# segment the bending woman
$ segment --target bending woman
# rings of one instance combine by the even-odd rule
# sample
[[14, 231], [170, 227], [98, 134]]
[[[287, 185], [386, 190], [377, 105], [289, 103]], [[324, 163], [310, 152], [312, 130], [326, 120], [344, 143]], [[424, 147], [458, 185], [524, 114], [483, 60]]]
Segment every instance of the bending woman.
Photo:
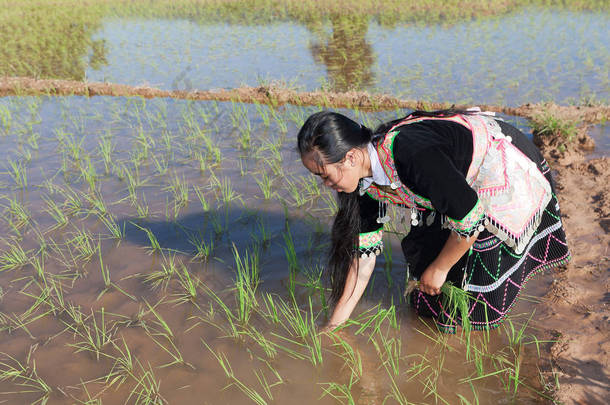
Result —
[[328, 327], [334, 328], [348, 319], [363, 293], [373, 270], [376, 256], [383, 250], [383, 224], [388, 221], [387, 204], [396, 204], [404, 209], [405, 236], [401, 244], [412, 277], [419, 280], [418, 288], [411, 293], [411, 302], [419, 314], [434, 317], [442, 330], [453, 331], [463, 320], [443, 305], [440, 288], [447, 280], [469, 293], [469, 322], [474, 329], [486, 329], [499, 325], [511, 308], [524, 284], [535, 272], [565, 263], [570, 257], [548, 166], [538, 150], [519, 130], [487, 113], [445, 110], [434, 112], [417, 111], [406, 117], [381, 125], [375, 132], [338, 113], [327, 111], [318, 112], [309, 117], [298, 134], [298, 149], [304, 166], [338, 193], [339, 208], [332, 229], [328, 269], [332, 289], [331, 300], [335, 305]]

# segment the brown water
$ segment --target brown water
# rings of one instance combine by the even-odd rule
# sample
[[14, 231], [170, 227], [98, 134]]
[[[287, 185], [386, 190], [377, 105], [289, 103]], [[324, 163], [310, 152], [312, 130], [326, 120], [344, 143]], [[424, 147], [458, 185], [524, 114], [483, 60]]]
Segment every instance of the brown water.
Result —
[[[1, 403], [125, 403], [252, 403], [324, 403], [349, 402], [341, 388], [350, 391], [355, 403], [459, 403], [461, 399], [483, 403], [529, 403], [539, 398], [523, 384], [536, 387], [538, 357], [534, 344], [510, 346], [504, 326], [490, 333], [488, 344], [481, 332], [474, 335], [469, 359], [461, 335], [440, 335], [430, 323], [417, 318], [401, 299], [405, 267], [397, 238], [388, 238], [390, 256], [379, 258], [370, 288], [354, 315], [354, 324], [335, 338], [322, 336], [317, 356], [312, 335], [299, 336], [287, 318], [299, 314], [320, 327], [325, 321], [325, 303], [319, 298], [326, 285], [317, 281], [327, 246], [332, 196], [304, 171], [293, 148], [296, 129], [313, 109], [288, 106], [279, 110], [235, 103], [197, 103], [180, 101], [74, 97], [68, 98], [5, 98], [0, 101], [5, 116], [0, 143], [5, 170], [0, 176], [2, 195], [0, 301]], [[238, 315], [234, 250], [241, 258], [258, 256], [260, 273], [254, 308], [248, 322], [228, 321]], [[513, 312], [512, 323], [521, 326], [536, 305], [523, 299]], [[87, 231], [94, 252], [87, 258], [74, 240], [79, 231]], [[21, 266], [10, 266], [9, 252], [20, 246], [30, 262]], [[206, 260], [196, 256], [193, 239], [198, 238], [214, 248]], [[395, 117], [395, 113], [369, 114], [347, 112], [368, 123]], [[53, 218], [49, 201], [57, 202], [68, 223], [59, 227]], [[27, 186], [21, 187], [11, 174], [19, 163], [27, 172]], [[181, 205], [179, 196], [168, 187], [177, 182], [187, 187], [188, 202]], [[20, 227], [13, 201], [26, 208], [30, 215], [28, 223]], [[102, 220], [113, 220], [126, 236], [116, 240]], [[268, 176], [273, 194], [267, 201], [257, 182]], [[532, 282], [531, 295], [540, 296], [548, 283], [542, 278]], [[100, 141], [113, 145], [106, 172]], [[521, 366], [516, 396], [510, 379], [517, 363]], [[132, 201], [129, 191], [129, 176], [141, 178]], [[387, 312], [392, 316], [363, 328], [368, 320]], [[268, 299], [287, 310], [274, 317]], [[157, 250], [141, 228], [149, 229], [159, 242]], [[475, 345], [482, 354], [482, 368], [477, 375]], [[94, 207], [93, 196], [100, 196], [108, 211]], [[529, 343], [537, 329], [528, 327], [524, 341]], [[195, 292], [186, 295], [187, 271]], [[173, 263], [176, 270], [164, 278], [162, 270]], [[208, 205], [205, 210], [195, 192], [197, 186]], [[229, 183], [239, 198], [226, 198]], [[218, 362], [225, 357], [230, 365], [226, 373]], [[292, 239], [296, 263], [288, 257]], [[95, 170], [95, 182], [87, 183], [87, 175]], [[32, 263], [44, 263], [42, 276]], [[83, 205], [71, 211], [70, 199]], [[102, 277], [102, 268], [109, 270], [109, 282]], [[383, 344], [384, 340], [395, 355], [389, 356]], [[359, 360], [349, 361], [350, 349]], [[491, 374], [468, 382], [466, 378]]]

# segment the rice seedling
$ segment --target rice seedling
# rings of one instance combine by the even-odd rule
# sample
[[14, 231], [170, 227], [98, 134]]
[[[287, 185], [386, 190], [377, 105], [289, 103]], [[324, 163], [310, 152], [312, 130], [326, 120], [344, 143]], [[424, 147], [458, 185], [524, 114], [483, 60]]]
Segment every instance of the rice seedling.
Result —
[[43, 210], [46, 212], [52, 217], [56, 224], [50, 229], [52, 230], [56, 229], [61, 228], [68, 224], [69, 220], [67, 216], [55, 201], [47, 196], [43, 195], [42, 198], [46, 204], [46, 208]]
[[8, 223], [13, 229], [18, 230], [24, 227], [30, 223], [32, 218], [30, 213], [26, 206], [20, 202], [14, 197], [13, 198], [7, 197], [3, 197], [8, 203], [8, 205], [3, 205], [4, 210], [3, 216], [7, 221]]
[[27, 188], [28, 183], [27, 172], [27, 168], [25, 164], [21, 161], [16, 162], [8, 158], [8, 173], [11, 178], [18, 188], [22, 188], [23, 189]]
[[110, 173], [110, 170], [112, 166], [112, 155], [116, 146], [112, 142], [111, 135], [109, 131], [108, 134], [102, 137], [98, 143], [100, 153], [102, 157], [104, 165], [104, 169], [106, 174]]
[[236, 313], [237, 320], [243, 325], [247, 325], [249, 321], [254, 309], [259, 305], [256, 297], [256, 291], [260, 282], [259, 269], [259, 255], [256, 249], [250, 252], [246, 251], [242, 259], [235, 245], [233, 245], [233, 253], [235, 262], [236, 280], [235, 285], [237, 306]]
[[199, 283], [199, 279], [192, 277], [184, 264], [181, 263], [180, 268], [181, 271], [177, 271], [176, 273], [178, 277], [178, 282], [181, 287], [181, 291], [175, 294], [176, 298], [172, 301], [180, 304], [182, 303], [190, 302], [196, 305], [195, 300], [197, 297], [197, 287]]
[[180, 179], [176, 173], [174, 176], [170, 177], [170, 183], [162, 190], [167, 191], [171, 191], [174, 198], [175, 207], [184, 207], [188, 205], [189, 199], [189, 188], [188, 184], [184, 178], [184, 176]]
[[235, 191], [232, 186], [231, 181], [229, 177], [223, 177], [221, 181], [214, 175], [211, 180], [212, 185], [217, 191], [218, 200], [221, 201], [225, 208], [228, 209], [229, 205], [235, 201], [239, 201], [243, 204], [245, 204], [240, 194]]
[[114, 218], [111, 214], [106, 215], [102, 215], [98, 214], [99, 219], [106, 227], [109, 232], [111, 237], [119, 241], [125, 238], [125, 224], [123, 221], [122, 226], [118, 224]]
[[273, 197], [273, 193], [272, 189], [273, 185], [273, 181], [267, 172], [263, 172], [260, 176], [255, 176], [255, 180], [259, 187], [262, 193], [265, 200], [269, 200]]
[[220, 365], [224, 372], [227, 377], [231, 382], [225, 389], [233, 385], [234, 385], [250, 399], [254, 403], [258, 405], [266, 405], [267, 401], [254, 389], [246, 385], [236, 377], [228, 360], [225, 354], [221, 352], [215, 352], [202, 338], [202, 342], [210, 352]]
[[169, 160], [163, 156], [159, 157], [153, 154], [152, 159], [153, 163], [156, 169], [158, 174], [162, 176], [166, 175], [169, 168]]
[[30, 250], [24, 250], [21, 245], [14, 242], [9, 241], [5, 249], [0, 254], [0, 271], [12, 270], [16, 270], [21, 268], [27, 265], [30, 261], [29, 256], [31, 252]]
[[66, 240], [66, 243], [74, 248], [77, 252], [76, 260], [82, 260], [89, 261], [98, 251], [100, 247], [99, 242], [96, 246], [93, 242], [93, 236], [89, 232], [84, 229], [75, 228], [77, 229], [74, 232], [72, 237]]
[[162, 253], [162, 248], [156, 237], [153, 232], [149, 229], [141, 226], [134, 222], [130, 222], [130, 224], [143, 231], [144, 231], [149, 240], [150, 244], [150, 245], [147, 250], [148, 250], [148, 254], [159, 253], [163, 254]]
[[94, 165], [91, 161], [90, 157], [86, 156], [84, 159], [84, 164], [80, 165], [81, 176], [89, 187], [90, 192], [96, 192], [98, 188], [97, 189], [97, 184], [98, 176]]
[[[308, 358], [314, 366], [321, 364], [323, 360], [321, 338], [317, 331], [314, 316], [311, 297], [308, 298], [309, 310], [304, 314], [293, 298], [290, 304], [280, 300], [275, 304], [284, 321], [280, 323], [284, 329], [293, 336], [297, 336], [306, 343], [301, 345], [308, 350], [310, 354]], [[283, 336], [278, 335], [274, 333], [273, 335], [283, 340], [294, 344], [296, 342]]]
[[209, 211], [210, 208], [209, 203], [205, 197], [203, 191], [200, 186], [193, 185], [193, 189], [199, 200], [201, 204], [202, 208], [204, 212]]
[[37, 344], [31, 346], [26, 357], [25, 364], [20, 362], [14, 357], [6, 353], [1, 353], [4, 358], [0, 363], [0, 381], [4, 381], [9, 380], [21, 388], [15, 393], [39, 393], [41, 396], [31, 404], [43, 404], [47, 403], [49, 397], [53, 390], [38, 374], [35, 359], [33, 359], [33, 352], [38, 348]]
[[0, 105], [0, 125], [3, 131], [4, 135], [8, 135], [10, 130], [11, 130], [12, 124], [13, 119], [11, 111], [8, 106], [2, 105]]
[[75, 343], [68, 343], [67, 345], [74, 348], [76, 353], [81, 352], [89, 352], [95, 355], [96, 360], [99, 361], [103, 349], [111, 343], [114, 332], [113, 328], [107, 329], [104, 307], [100, 311], [100, 318], [99, 327], [94, 311], [91, 309], [91, 315], [85, 317], [81, 314], [78, 314], [79, 310], [73, 307], [75, 309], [78, 322], [76, 326], [69, 322], [62, 321], [68, 330], [72, 332], [74, 337], [81, 339]]
[[83, 194], [83, 196], [90, 206], [89, 213], [93, 213], [101, 217], [106, 217], [111, 216], [104, 200], [102, 196], [99, 192], [91, 192], [93, 193]]
[[144, 281], [150, 284], [155, 289], [160, 287], [163, 289], [165, 289], [170, 280], [174, 275], [178, 273], [178, 269], [181, 263], [177, 263], [175, 254], [170, 252], [167, 256], [163, 255], [163, 262], [160, 269], [152, 271], [152, 272], [143, 276]]
[[111, 369], [105, 378], [105, 383], [110, 387], [114, 385], [120, 386], [129, 378], [135, 376], [134, 358], [124, 338], [121, 335], [122, 346], [115, 342], [115, 340], [110, 341], [113, 347], [118, 353], [118, 355], [114, 357], [114, 361]]
[[204, 262], [207, 262], [211, 256], [214, 250], [214, 243], [213, 239], [206, 241], [201, 234], [197, 236], [193, 234], [189, 234], [189, 243], [194, 246], [195, 250], [195, 254], [192, 260], [196, 260]]
[[157, 405], [167, 404], [167, 400], [160, 394], [160, 381], [155, 377], [152, 366], [149, 363], [146, 369], [136, 357], [136, 363], [141, 373], [140, 375], [134, 375], [135, 385], [129, 394], [125, 402], [128, 403], [133, 398], [133, 403], [138, 405], [143, 404], [159, 404]]

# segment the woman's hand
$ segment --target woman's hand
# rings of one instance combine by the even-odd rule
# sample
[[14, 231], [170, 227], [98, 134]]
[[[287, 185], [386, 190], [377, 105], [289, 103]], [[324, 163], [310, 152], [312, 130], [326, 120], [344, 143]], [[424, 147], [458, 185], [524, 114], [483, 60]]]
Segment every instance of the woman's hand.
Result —
[[432, 264], [425, 270], [420, 278], [419, 286], [418, 288], [423, 292], [430, 295], [439, 295], [441, 287], [447, 279], [448, 270], [444, 270], [437, 267]]

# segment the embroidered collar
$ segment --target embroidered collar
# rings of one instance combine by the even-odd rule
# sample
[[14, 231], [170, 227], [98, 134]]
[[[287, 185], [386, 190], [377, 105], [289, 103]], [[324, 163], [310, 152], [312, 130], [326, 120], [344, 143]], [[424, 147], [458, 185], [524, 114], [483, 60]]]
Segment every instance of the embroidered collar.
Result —
[[380, 161], [379, 156], [375, 147], [370, 141], [367, 145], [367, 150], [370, 158], [372, 175], [371, 177], [362, 178], [362, 186], [361, 188], [363, 191], [369, 188], [372, 183], [383, 186], [386, 186], [391, 184], [390, 180], [386, 174], [382, 166]]

